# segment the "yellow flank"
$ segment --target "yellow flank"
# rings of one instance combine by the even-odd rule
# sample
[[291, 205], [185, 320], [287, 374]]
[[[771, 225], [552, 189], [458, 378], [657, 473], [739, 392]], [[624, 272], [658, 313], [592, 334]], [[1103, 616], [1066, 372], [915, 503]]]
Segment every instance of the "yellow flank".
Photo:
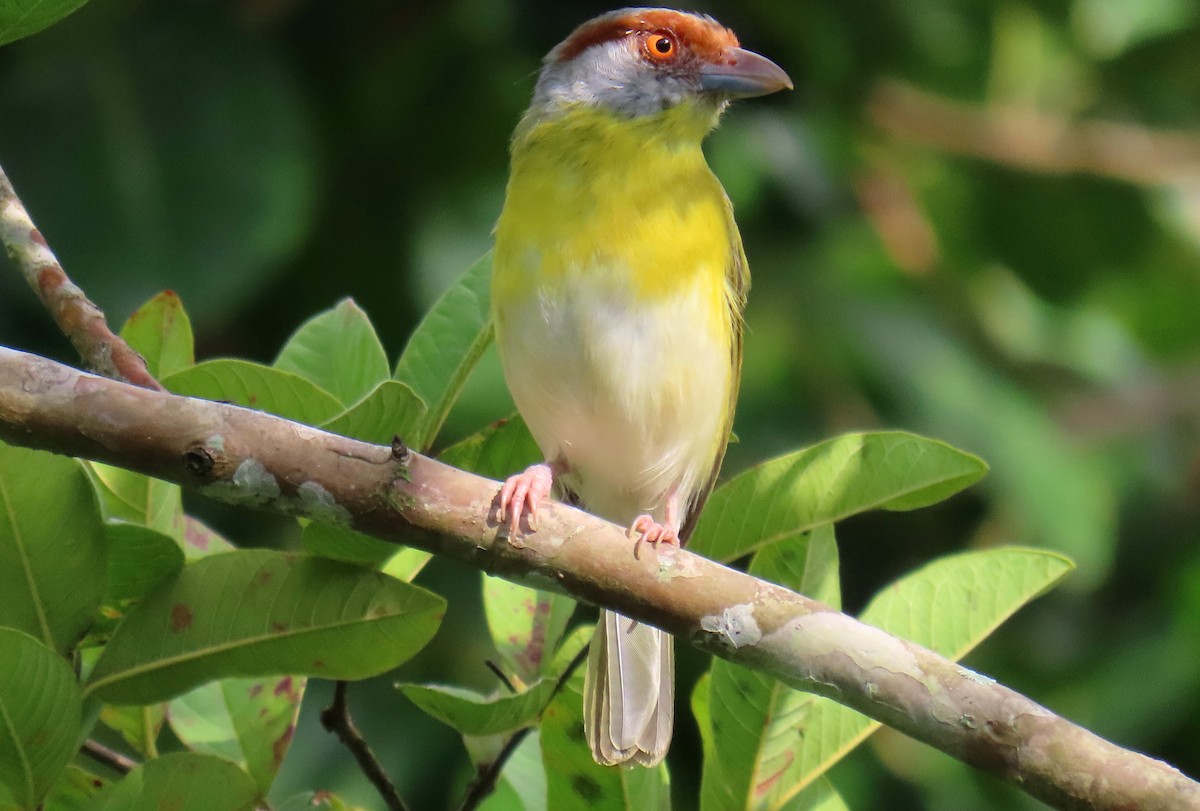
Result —
[[[505, 298], [539, 286], [557, 284], [569, 270], [588, 267], [609, 269], [611, 285], [633, 290], [639, 299], [650, 300], [670, 295], [696, 282], [695, 274], [705, 274], [715, 291], [724, 289], [733, 242], [730, 231], [731, 219], [723, 189], [707, 166], [699, 142], [712, 125], [711, 115], [684, 104], [658, 115], [632, 119], [616, 118], [601, 110], [580, 108], [548, 121], [525, 121], [514, 139], [512, 169], [505, 207], [497, 227], [495, 295]], [[723, 295], [713, 295], [713, 310], [703, 314], [713, 328], [728, 320]]]

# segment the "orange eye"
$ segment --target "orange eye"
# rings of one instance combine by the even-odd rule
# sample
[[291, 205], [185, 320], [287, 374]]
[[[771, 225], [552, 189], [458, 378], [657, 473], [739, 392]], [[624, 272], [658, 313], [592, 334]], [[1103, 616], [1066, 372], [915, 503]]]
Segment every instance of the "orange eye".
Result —
[[659, 60], [667, 60], [674, 56], [676, 49], [676, 44], [673, 38], [669, 36], [660, 34], [653, 34], [646, 38], [647, 51], [652, 58]]

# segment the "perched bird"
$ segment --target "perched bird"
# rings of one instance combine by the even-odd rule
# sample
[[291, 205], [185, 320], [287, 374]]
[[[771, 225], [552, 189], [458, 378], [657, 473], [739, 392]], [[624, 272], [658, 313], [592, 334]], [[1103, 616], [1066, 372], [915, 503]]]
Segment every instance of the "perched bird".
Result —
[[[728, 441], [740, 375], [743, 309], [750, 276], [727, 196], [705, 161], [700, 145], [731, 99], [771, 93], [793, 85], [784, 71], [768, 59], [740, 48], [737, 37], [710, 17], [664, 9], [634, 8], [611, 12], [583, 24], [546, 56], [530, 106], [514, 132], [507, 196], [496, 229], [492, 302], [497, 342], [507, 384], [546, 461], [508, 479], [498, 495], [500, 520], [515, 534], [524, 515], [534, 531], [539, 504], [555, 488], [593, 513], [625, 526], [647, 543], [684, 543], [715, 480]], [[585, 691], [585, 730], [595, 759], [602, 764], [658, 764], [668, 748], [673, 726], [674, 652], [669, 634], [602, 610], [589, 657]]]

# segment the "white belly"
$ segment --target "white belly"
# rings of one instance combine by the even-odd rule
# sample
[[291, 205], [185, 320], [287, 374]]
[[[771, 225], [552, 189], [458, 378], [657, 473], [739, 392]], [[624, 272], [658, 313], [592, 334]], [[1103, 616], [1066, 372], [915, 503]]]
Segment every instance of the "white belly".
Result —
[[667, 493], [675, 488], [684, 504], [707, 480], [723, 441], [732, 378], [730, 349], [726, 335], [715, 334], [702, 313], [712, 312], [713, 304], [700, 298], [714, 293], [699, 277], [695, 287], [650, 304], [631, 301], [628, 293], [600, 283], [604, 274], [580, 273], [551, 291], [543, 290], [499, 311], [498, 339], [507, 380], [517, 405], [547, 460], [563, 460], [569, 469], [566, 481], [590, 510], [622, 524], [647, 511], [659, 518]]

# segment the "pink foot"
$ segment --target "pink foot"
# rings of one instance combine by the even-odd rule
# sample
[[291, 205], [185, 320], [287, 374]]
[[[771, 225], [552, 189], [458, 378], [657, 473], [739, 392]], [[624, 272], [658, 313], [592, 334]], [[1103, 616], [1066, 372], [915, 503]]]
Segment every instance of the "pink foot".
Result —
[[641, 543], [647, 543], [656, 548], [662, 543], [673, 546], [679, 546], [678, 530], [674, 526], [656, 522], [649, 514], [643, 514], [635, 520], [630, 527], [630, 532], [641, 534], [635, 543], [634, 550], [635, 559], [639, 556]]
[[551, 465], [543, 463], [531, 466], [521, 473], [509, 477], [504, 483], [498, 495], [498, 518], [501, 523], [508, 522], [508, 535], [514, 535], [517, 531], [522, 515], [528, 515], [528, 526], [531, 531], [536, 531], [539, 502], [550, 495], [554, 473]]

